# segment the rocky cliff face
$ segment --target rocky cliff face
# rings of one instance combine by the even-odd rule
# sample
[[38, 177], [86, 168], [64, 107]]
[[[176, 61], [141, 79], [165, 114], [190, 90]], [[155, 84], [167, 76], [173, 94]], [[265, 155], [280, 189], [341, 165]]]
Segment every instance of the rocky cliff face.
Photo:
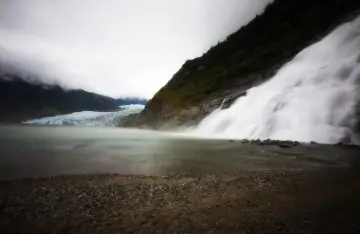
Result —
[[350, 20], [360, 13], [360, 0], [276, 0], [273, 4], [269, 5], [263, 14], [257, 17], [246, 26], [228, 37], [225, 41], [210, 49], [206, 54], [199, 58], [187, 61], [173, 77], [148, 103], [144, 111], [132, 119], [130, 125], [159, 128], [195, 125], [205, 116], [221, 106], [227, 107], [238, 97], [246, 94], [246, 90], [264, 81], [272, 76], [279, 67], [294, 57], [297, 53], [310, 44], [320, 39], [342, 22]]

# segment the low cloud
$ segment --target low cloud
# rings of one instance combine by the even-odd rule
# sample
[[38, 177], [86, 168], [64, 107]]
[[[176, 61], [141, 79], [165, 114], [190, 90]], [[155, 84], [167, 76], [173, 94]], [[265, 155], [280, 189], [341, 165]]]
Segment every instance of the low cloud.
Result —
[[0, 62], [3, 67], [11, 68], [25, 73], [35, 74], [49, 84], [57, 83], [68, 88], [80, 88], [114, 97], [125, 96], [131, 96], [150, 97], [170, 79], [186, 60], [200, 56], [212, 46], [251, 20], [257, 14], [261, 13], [270, 0], [172, 0], [155, 0], [151, 1], [141, 0], [104, 1], [88, 0], [55, 0], [51, 1], [31, 0], [27, 1], [15, 0], [2, 0], [0, 4]]

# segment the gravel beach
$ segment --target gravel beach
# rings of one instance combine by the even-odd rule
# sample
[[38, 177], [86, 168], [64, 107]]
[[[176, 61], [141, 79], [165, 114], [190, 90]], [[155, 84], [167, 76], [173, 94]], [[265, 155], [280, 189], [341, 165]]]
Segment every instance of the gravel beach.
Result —
[[294, 142], [262, 141], [245, 141], [200, 139], [159, 132], [120, 129], [98, 128], [0, 126], [0, 233], [189, 233], [356, 233], [360, 232], [360, 164], [358, 147], [337, 145], [301, 144]]
[[64, 176], [36, 179], [26, 179], [0, 183], [0, 233], [357, 233], [360, 229], [360, 173], [354, 169], [325, 169], [309, 171], [296, 170], [240, 171], [234, 174], [199, 174], [187, 175], [183, 174], [157, 177], [111, 175], [90, 175]]

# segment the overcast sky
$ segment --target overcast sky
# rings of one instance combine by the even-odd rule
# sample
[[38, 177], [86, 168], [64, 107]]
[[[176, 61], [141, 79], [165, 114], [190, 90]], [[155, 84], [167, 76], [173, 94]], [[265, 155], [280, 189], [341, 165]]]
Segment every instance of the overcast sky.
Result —
[[270, 0], [102, 0], [53, 0], [49, 1], [37, 0], [0, 0], [0, 63], [9, 64], [26, 72], [34, 72], [51, 84], [55, 82], [70, 88], [80, 88], [114, 97], [127, 96], [151, 97], [167, 82], [186, 60], [200, 56], [204, 53], [213, 45], [248, 22], [257, 14], [261, 13]]

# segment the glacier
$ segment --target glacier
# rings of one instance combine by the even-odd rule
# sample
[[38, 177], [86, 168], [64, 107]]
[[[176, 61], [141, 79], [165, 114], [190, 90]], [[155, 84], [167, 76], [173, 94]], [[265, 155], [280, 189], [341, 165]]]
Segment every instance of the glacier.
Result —
[[113, 112], [105, 112], [85, 111], [77, 112], [69, 114], [53, 116], [30, 120], [22, 122], [26, 124], [43, 125], [63, 125], [86, 126], [116, 126], [121, 120], [121, 119], [130, 115], [139, 113], [143, 110], [145, 106], [136, 104], [129, 105], [119, 106], [120, 110]]

